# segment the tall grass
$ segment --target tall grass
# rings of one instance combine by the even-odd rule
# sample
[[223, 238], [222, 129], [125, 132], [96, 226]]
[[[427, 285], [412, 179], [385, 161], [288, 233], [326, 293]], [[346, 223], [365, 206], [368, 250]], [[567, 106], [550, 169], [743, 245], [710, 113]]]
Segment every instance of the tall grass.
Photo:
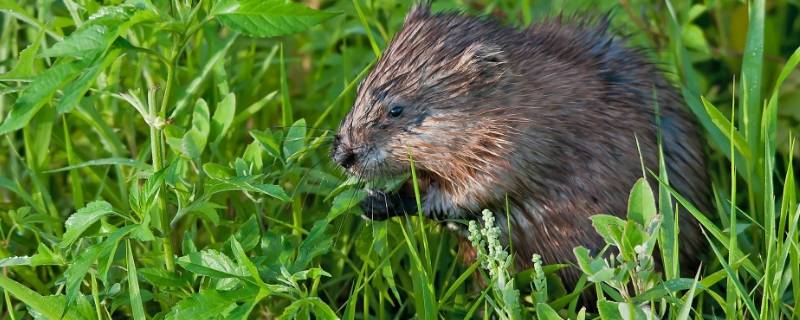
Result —
[[[144, 319], [267, 318], [334, 319], [539, 318], [799, 319], [795, 308], [800, 300], [800, 211], [793, 159], [797, 153], [792, 133], [800, 122], [800, 71], [800, 5], [791, 1], [576, 0], [572, 1], [435, 1], [434, 10], [458, 8], [472, 14], [488, 14], [508, 24], [521, 26], [564, 11], [612, 12], [612, 24], [634, 45], [643, 46], [679, 88], [707, 138], [715, 205], [712, 212], [701, 212], [670, 187], [663, 156], [655, 185], [633, 181], [627, 219], [598, 214], [591, 221], [607, 242], [621, 252], [619, 259], [602, 259], [576, 247], [577, 265], [536, 266], [530, 270], [513, 270], [507, 262], [514, 250], [497, 244], [489, 215], [482, 228], [474, 225], [472, 238], [480, 253], [477, 262], [466, 266], [457, 259], [458, 244], [446, 227], [416, 215], [382, 222], [364, 222], [357, 207], [362, 185], [341, 175], [327, 158], [332, 132], [353, 102], [355, 88], [401, 24], [409, 2], [353, 0], [305, 1], [303, 5], [280, 0], [130, 1], [0, 1], [0, 257], [3, 319]], [[676, 209], [684, 206], [701, 224], [710, 246], [701, 270], [680, 270]], [[554, 273], [563, 267], [578, 268], [585, 273], [576, 290], [567, 292]], [[581, 290], [597, 293], [598, 305], [582, 306]], [[654, 270], [655, 252], [660, 252], [663, 271]]]

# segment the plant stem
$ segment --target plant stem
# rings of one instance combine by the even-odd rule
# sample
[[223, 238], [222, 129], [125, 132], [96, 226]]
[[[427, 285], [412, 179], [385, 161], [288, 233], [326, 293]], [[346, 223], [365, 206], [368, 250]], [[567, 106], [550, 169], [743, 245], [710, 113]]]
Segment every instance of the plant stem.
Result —
[[[163, 249], [165, 266], [168, 272], [174, 272], [175, 266], [171, 237], [171, 232], [168, 231], [170, 218], [167, 209], [167, 201], [166, 184], [162, 181], [158, 195], [157, 204], [157, 215], [160, 220], [158, 224], [161, 234], [161, 240]], [[162, 128], [151, 126], [150, 131], [152, 159], [154, 173], [164, 168], [164, 137]], [[168, 103], [171, 92], [174, 75], [174, 56], [173, 63], [167, 64], [167, 79], [161, 105], [158, 112], [158, 117], [164, 120], [166, 113], [166, 107]], [[156, 111], [155, 106], [150, 104], [150, 112], [151, 116], [155, 116]]]

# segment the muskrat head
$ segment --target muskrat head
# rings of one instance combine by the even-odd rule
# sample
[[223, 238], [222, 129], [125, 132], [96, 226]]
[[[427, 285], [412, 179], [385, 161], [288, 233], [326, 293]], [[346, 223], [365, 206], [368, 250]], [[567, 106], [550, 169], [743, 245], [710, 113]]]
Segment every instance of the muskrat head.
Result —
[[509, 112], [506, 101], [511, 77], [504, 53], [500, 46], [492, 43], [488, 34], [482, 35], [471, 31], [478, 29], [491, 30], [498, 27], [492, 24], [477, 26], [457, 15], [440, 15], [433, 19], [426, 6], [418, 6], [407, 16], [402, 30], [397, 34], [371, 72], [359, 86], [354, 106], [342, 122], [333, 144], [332, 158], [351, 174], [366, 179], [408, 172], [411, 156], [418, 170], [439, 176], [451, 176], [460, 162], [474, 168], [476, 163], [485, 163], [487, 154], [496, 153], [495, 146], [500, 146], [509, 130], [498, 130], [498, 126], [508, 125]]

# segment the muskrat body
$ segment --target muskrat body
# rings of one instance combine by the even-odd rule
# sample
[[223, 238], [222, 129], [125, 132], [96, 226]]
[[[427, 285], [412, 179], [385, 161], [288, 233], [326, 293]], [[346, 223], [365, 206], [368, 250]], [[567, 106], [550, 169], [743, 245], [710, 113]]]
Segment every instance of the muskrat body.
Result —
[[[419, 176], [423, 213], [435, 219], [477, 219], [484, 208], [494, 211], [504, 231], [509, 222], [518, 267], [529, 267], [531, 255], [538, 252], [546, 263], [567, 263], [574, 261], [573, 248], [582, 245], [597, 253], [605, 243], [592, 227], [589, 216], [601, 213], [625, 216], [630, 189], [643, 174], [642, 164], [658, 173], [658, 112], [669, 181], [675, 189], [701, 208], [708, 208], [709, 194], [700, 133], [675, 90], [641, 54], [608, 33], [608, 22], [548, 20], [518, 31], [490, 20], [453, 13], [432, 14], [426, 5], [416, 5], [408, 15], [403, 26], [359, 88], [354, 107], [343, 120], [331, 156], [351, 174], [366, 179], [408, 173], [411, 157]], [[407, 186], [390, 195], [374, 190], [362, 205], [367, 215], [378, 220], [417, 209]], [[704, 242], [696, 221], [683, 212], [679, 215], [681, 263], [693, 265]], [[572, 267], [561, 275], [568, 287], [573, 287], [581, 272]]]

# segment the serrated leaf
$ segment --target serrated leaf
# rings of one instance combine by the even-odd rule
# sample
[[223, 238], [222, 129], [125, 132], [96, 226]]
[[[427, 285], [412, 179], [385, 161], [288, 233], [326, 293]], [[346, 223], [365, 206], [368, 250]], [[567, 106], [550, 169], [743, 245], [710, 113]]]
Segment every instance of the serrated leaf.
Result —
[[0, 260], [0, 267], [19, 266], [23, 265], [26, 266], [30, 266], [31, 264], [31, 257], [29, 256], [11, 256], [13, 257], [9, 257], [1, 259]]
[[25, 126], [33, 117], [51, 98], [59, 88], [73, 80], [84, 66], [84, 64], [79, 62], [62, 62], [55, 65], [39, 75], [24, 89], [19, 97], [15, 102], [7, 116], [0, 126], [0, 136], [19, 129]]
[[55, 43], [52, 47], [46, 49], [39, 55], [43, 57], [54, 57], [69, 56], [79, 58], [87, 58], [98, 54], [106, 50], [116, 38], [116, 32], [117, 26], [113, 25], [97, 24], [88, 23], [83, 26], [71, 34], [63, 41]]
[[52, 265], [62, 265], [66, 264], [64, 257], [59, 254], [55, 253], [45, 245], [42, 243], [38, 244], [37, 252], [30, 260], [31, 266]]
[[158, 287], [179, 287], [187, 285], [189, 282], [184, 279], [177, 277], [176, 273], [172, 273], [168, 272], [164, 269], [156, 268], [143, 268], [138, 270], [139, 274], [148, 282]]
[[232, 1], [222, 1], [216, 5], [212, 14], [218, 18], [223, 24], [232, 29], [252, 36], [263, 37], [273, 37], [303, 31], [328, 19], [339, 14], [332, 12], [318, 11], [297, 3], [280, 0], [243, 0], [238, 2]]
[[115, 40], [131, 26], [139, 22], [155, 17], [155, 13], [140, 6], [129, 4], [123, 4], [118, 6], [103, 7], [94, 14], [82, 25], [65, 39], [55, 44], [41, 53], [42, 57], [57, 57], [68, 56], [83, 59], [97, 56], [102, 54], [113, 44]]
[[230, 312], [236, 308], [236, 301], [228, 297], [221, 295], [217, 290], [202, 290], [181, 301], [167, 314], [166, 319], [222, 319]]
[[65, 223], [66, 232], [65, 232], [59, 245], [62, 248], [68, 248], [72, 243], [78, 239], [83, 232], [102, 217], [114, 212], [112, 207], [107, 201], [95, 201], [88, 204], [69, 217]]
[[211, 249], [206, 249], [199, 252], [195, 252], [179, 258], [177, 263], [189, 271], [199, 274], [217, 278], [239, 278], [249, 276], [244, 268], [233, 262], [233, 260], [221, 252]]

